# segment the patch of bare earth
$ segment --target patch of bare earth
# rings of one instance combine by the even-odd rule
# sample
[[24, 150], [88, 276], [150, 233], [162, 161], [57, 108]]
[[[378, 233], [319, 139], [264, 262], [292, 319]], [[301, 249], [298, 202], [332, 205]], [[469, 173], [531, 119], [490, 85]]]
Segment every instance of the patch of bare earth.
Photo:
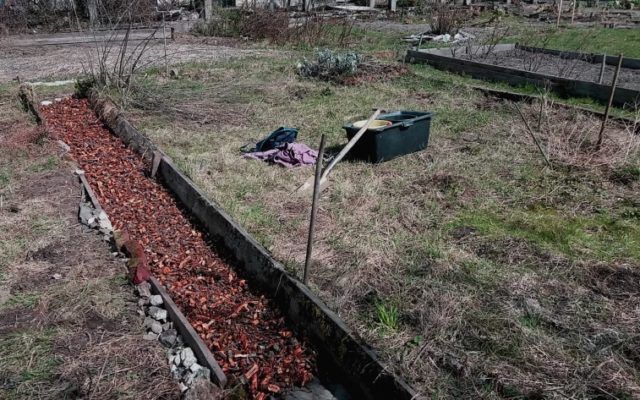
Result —
[[[20, 77], [24, 80], [35, 80], [53, 77], [61, 79], [80, 75], [90, 67], [92, 59], [96, 57], [96, 46], [103, 50], [105, 44], [79, 43], [73, 43], [73, 40], [86, 40], [86, 38], [72, 38], [70, 43], [54, 44], [42, 44], [35, 42], [31, 44], [15, 44], [10, 37], [0, 42], [0, 51], [4, 54], [0, 61], [0, 82], [7, 81]], [[191, 62], [203, 62], [223, 59], [240, 58], [252, 55], [272, 53], [274, 51], [249, 49], [242, 46], [236, 41], [224, 38], [199, 38], [186, 34], [181, 34], [174, 40], [167, 40], [166, 59], [170, 65]], [[143, 68], [154, 66], [164, 66], [165, 60], [165, 50], [162, 41], [156, 40], [149, 43], [149, 46], [140, 59], [139, 65]], [[109, 57], [109, 63], [116, 57], [114, 55]], [[119, 44], [114, 47], [119, 49]]]
[[57, 145], [28, 121], [28, 116], [20, 111], [14, 99], [14, 93], [3, 94], [0, 105], [0, 170], [2, 174], [0, 184], [0, 290], [0, 398], [39, 399], [79, 398], [96, 399], [178, 399], [181, 393], [170, 376], [165, 353], [158, 343], [143, 340], [142, 317], [137, 314], [137, 299], [125, 277], [125, 268], [122, 261], [112, 256], [106, 243], [93, 231], [87, 231], [77, 222], [78, 204], [81, 199], [81, 189], [73, 173], [73, 163], [60, 160]]

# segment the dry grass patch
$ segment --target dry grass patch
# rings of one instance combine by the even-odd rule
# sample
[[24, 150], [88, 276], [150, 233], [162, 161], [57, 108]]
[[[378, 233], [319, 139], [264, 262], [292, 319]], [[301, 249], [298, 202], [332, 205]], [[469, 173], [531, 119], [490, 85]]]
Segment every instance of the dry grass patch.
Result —
[[543, 142], [549, 158], [560, 165], [576, 167], [611, 167], [624, 166], [637, 159], [637, 155], [640, 150], [640, 137], [637, 132], [640, 125], [640, 113], [635, 117], [636, 121], [632, 123], [624, 123], [610, 120], [604, 132], [602, 146], [598, 148], [597, 143], [601, 126], [601, 119], [572, 109], [557, 107], [553, 107], [553, 103], [544, 99], [538, 104], [532, 104], [524, 108], [523, 112], [530, 126], [534, 127]]
[[[330, 186], [321, 196], [310, 285], [343, 319], [380, 352], [390, 368], [407, 378], [423, 395], [435, 398], [529, 398], [595, 397], [607, 392], [621, 399], [638, 397], [639, 368], [632, 347], [638, 335], [638, 303], [633, 282], [640, 264], [640, 231], [637, 226], [639, 182], [637, 176], [638, 155], [631, 150], [624, 158], [617, 144], [608, 165], [594, 159], [579, 166], [566, 165], [547, 168], [510, 103], [486, 98], [465, 86], [463, 79], [421, 66], [409, 66], [411, 73], [390, 82], [378, 81], [350, 87], [299, 79], [292, 68], [301, 55], [285, 57], [182, 66], [184, 82], [163, 82], [160, 87], [146, 86], [149, 91], [172, 92], [183, 107], [204, 102], [209, 93], [222, 93], [229, 108], [251, 115], [240, 123], [227, 122], [216, 128], [190, 125], [188, 121], [159, 119], [133, 110], [137, 125], [176, 160], [179, 166], [296, 275], [302, 272], [310, 199], [290, 195], [312, 172], [312, 168], [286, 169], [240, 158], [239, 147], [283, 125], [300, 128], [298, 140], [315, 148], [322, 134], [327, 134], [329, 153], [334, 155], [346, 141], [341, 125], [367, 116], [371, 108], [435, 111], [429, 149], [379, 164], [342, 161], [332, 173]], [[598, 122], [585, 115], [571, 115], [555, 107], [548, 109], [543, 141], [551, 143], [554, 161], [565, 159], [555, 141], [573, 128], [593, 128]], [[610, 140], [623, 139], [624, 130], [612, 125]], [[180, 87], [203, 87], [198, 93]], [[531, 119], [536, 108], [524, 108]]]

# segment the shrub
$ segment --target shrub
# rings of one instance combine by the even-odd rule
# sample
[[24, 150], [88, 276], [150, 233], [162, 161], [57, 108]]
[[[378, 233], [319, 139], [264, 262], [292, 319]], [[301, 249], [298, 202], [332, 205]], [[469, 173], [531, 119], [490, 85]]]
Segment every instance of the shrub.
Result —
[[325, 45], [331, 43], [341, 47], [351, 35], [354, 21], [347, 18], [334, 18], [327, 20], [318, 15], [314, 15], [298, 18], [292, 25], [288, 12], [266, 10], [260, 8], [246, 9], [230, 10], [220, 8], [210, 22], [199, 22], [192, 30], [196, 34], [212, 36], [237, 37], [241, 36], [256, 40], [267, 40], [279, 44], [309, 45], [316, 46]]
[[95, 77], [91, 76], [85, 76], [83, 77], [79, 77], [75, 82], [75, 95], [81, 98], [85, 98], [88, 97], [89, 92], [96, 83]]
[[352, 52], [342, 53], [338, 53], [328, 49], [325, 49], [317, 51], [315, 61], [309, 61], [305, 59], [297, 64], [297, 70], [299, 75], [305, 77], [316, 77], [322, 79], [329, 80], [346, 75], [351, 75], [355, 73], [362, 61], [362, 56]]
[[[34, 30], [52, 32], [64, 30], [75, 30], [89, 25], [89, 9], [87, 1], [71, 2], [62, 2], [31, 0], [13, 0], [5, 1], [5, 5], [0, 7], [0, 34], [4, 32], [13, 34], [18, 33], [30, 32]], [[148, 23], [156, 18], [155, 3], [151, 0], [101, 0], [96, 3], [97, 19], [96, 23], [104, 27], [110, 27], [116, 20], [120, 23]]]
[[432, 32], [436, 34], [449, 34], [453, 35], [457, 33], [461, 27], [464, 21], [464, 16], [462, 11], [448, 4], [438, 4], [433, 7], [431, 19]]
[[205, 36], [236, 37], [242, 35], [243, 25], [243, 20], [245, 17], [242, 10], [234, 9], [219, 9], [214, 17], [209, 21], [199, 21], [192, 29], [193, 33]]

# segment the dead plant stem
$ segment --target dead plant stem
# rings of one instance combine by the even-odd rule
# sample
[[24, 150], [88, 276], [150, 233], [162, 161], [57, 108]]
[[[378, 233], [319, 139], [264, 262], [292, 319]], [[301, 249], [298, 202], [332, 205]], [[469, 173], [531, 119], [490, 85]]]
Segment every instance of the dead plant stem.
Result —
[[553, 168], [551, 163], [548, 157], [544, 151], [541, 145], [541, 144], [530, 127], [525, 117], [520, 108], [517, 104], [514, 104], [515, 107], [523, 121], [529, 133], [533, 139], [540, 152], [549, 168]]
[[617, 81], [623, 58], [623, 54], [619, 55], [618, 63], [616, 68], [611, 86], [611, 90], [610, 95], [602, 123], [599, 133], [596, 148], [596, 150], [600, 150], [603, 141], [603, 137], [606, 126], [615, 92]]

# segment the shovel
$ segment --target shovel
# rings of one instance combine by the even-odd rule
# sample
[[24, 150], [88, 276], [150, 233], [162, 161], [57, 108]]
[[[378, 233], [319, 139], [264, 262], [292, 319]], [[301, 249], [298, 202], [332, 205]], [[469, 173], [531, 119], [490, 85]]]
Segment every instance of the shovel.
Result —
[[[364, 134], [370, 125], [379, 115], [382, 111], [381, 109], [377, 109], [370, 117], [362, 127], [325, 168], [321, 175], [319, 188], [320, 192], [326, 188], [328, 175], [333, 168], [351, 149]], [[313, 188], [315, 176], [310, 176], [294, 193], [300, 194], [308, 192]], [[317, 160], [317, 162], [321, 162], [321, 160]]]

